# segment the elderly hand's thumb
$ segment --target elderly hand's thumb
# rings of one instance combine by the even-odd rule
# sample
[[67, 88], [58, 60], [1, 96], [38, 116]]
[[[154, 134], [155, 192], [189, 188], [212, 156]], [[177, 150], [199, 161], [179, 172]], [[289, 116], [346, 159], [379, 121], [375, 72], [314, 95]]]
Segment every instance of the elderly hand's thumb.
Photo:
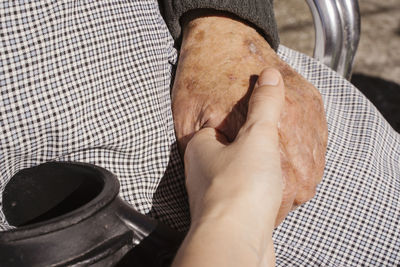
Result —
[[272, 126], [276, 126], [279, 120], [284, 101], [284, 84], [281, 76], [278, 70], [272, 68], [268, 68], [263, 70], [260, 75], [256, 84], [253, 92], [249, 101], [249, 105], [247, 119], [247, 124], [256, 124]]

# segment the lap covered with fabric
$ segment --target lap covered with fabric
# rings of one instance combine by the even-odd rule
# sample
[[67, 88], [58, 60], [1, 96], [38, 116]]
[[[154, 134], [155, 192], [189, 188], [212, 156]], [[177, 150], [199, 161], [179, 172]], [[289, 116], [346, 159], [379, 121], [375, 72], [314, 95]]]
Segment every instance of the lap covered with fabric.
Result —
[[[155, 1], [101, 1], [85, 2], [67, 1], [48, 3], [40, 2], [13, 4], [4, 1], [0, 14], [3, 19], [1, 40], [2, 46], [1, 70], [0, 121], [0, 193], [6, 184], [19, 170], [50, 161], [70, 161], [91, 163], [103, 167], [116, 175], [121, 183], [120, 195], [142, 213], [161, 218], [169, 224], [179, 229], [186, 228], [189, 222], [184, 186], [184, 174], [177, 150], [170, 106], [170, 85], [172, 69], [177, 57], [172, 38]], [[3, 228], [8, 228], [4, 216], [0, 215]]]
[[281, 46], [278, 54], [308, 80], [321, 92], [325, 107], [328, 125], [328, 143], [324, 176], [313, 199], [290, 214], [281, 226], [276, 229], [274, 237], [278, 266], [298, 265], [303, 266], [313, 265], [332, 266], [393, 266], [400, 263], [400, 233], [396, 229], [400, 219], [399, 199], [400, 191], [400, 136], [385, 120], [376, 108], [349, 82], [327, 67], [309, 57]]

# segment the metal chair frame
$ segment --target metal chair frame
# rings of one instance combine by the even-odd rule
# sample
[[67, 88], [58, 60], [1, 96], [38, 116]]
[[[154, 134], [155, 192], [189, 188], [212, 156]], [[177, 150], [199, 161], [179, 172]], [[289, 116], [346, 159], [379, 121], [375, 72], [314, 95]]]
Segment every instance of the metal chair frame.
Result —
[[315, 27], [315, 38], [314, 57], [343, 76], [350, 81], [353, 64], [359, 41], [360, 35], [360, 12], [357, 0], [306, 0], [309, 7], [312, 13]]

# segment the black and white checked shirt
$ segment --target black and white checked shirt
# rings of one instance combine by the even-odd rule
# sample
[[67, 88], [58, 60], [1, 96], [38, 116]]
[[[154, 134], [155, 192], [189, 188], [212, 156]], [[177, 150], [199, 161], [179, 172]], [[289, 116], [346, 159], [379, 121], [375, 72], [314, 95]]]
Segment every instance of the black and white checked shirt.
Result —
[[[140, 212], [155, 217], [180, 230], [188, 229], [189, 217], [184, 182], [183, 166], [177, 151], [170, 102], [170, 86], [173, 66], [177, 63], [177, 52], [173, 47], [173, 40], [159, 12], [157, 2], [152, 0], [130, 1], [31, 1], [4, 1], [0, 5], [0, 193], [16, 171], [48, 161], [75, 161], [92, 163], [108, 169], [119, 178], [121, 185], [120, 195]], [[318, 189], [316, 197], [290, 214], [274, 234], [278, 266], [400, 266], [400, 136], [393, 130], [376, 109], [360, 92], [340, 76], [311, 58], [281, 46], [278, 54], [319, 89], [324, 99], [329, 131], [327, 161], [323, 180]], [[0, 211], [1, 230], [9, 229], [4, 217]]]

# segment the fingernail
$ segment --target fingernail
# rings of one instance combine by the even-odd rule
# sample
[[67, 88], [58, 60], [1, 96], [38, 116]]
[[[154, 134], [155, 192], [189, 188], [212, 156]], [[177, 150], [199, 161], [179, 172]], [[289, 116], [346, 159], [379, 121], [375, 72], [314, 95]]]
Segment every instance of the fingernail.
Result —
[[279, 84], [280, 77], [280, 73], [276, 70], [271, 68], [271, 69], [264, 70], [261, 74], [259, 78], [258, 84], [262, 86], [264, 85], [275, 86]]

